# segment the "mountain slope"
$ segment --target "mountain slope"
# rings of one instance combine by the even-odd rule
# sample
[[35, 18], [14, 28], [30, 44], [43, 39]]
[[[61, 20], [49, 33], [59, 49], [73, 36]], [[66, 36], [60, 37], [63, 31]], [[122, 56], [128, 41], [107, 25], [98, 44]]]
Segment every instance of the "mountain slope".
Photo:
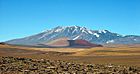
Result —
[[90, 30], [84, 27], [74, 26], [72, 26], [64, 27], [59, 26], [50, 30], [48, 30], [44, 32], [38, 34], [23, 38], [11, 40], [10, 41], [6, 41], [6, 43], [12, 44], [25, 45], [33, 45], [40, 44], [46, 42], [47, 42], [60, 38], [66, 37], [70, 39], [71, 40], [81, 39], [84, 40], [88, 41], [92, 43], [103, 44], [109, 43], [120, 44], [127, 44], [140, 43], [140, 36], [133, 36], [135, 35], [127, 36], [123, 36], [119, 34], [110, 32], [111, 31], [105, 30]]
[[85, 40], [77, 39], [79, 40], [69, 40], [69, 38], [58, 38], [60, 39], [56, 39], [46, 43], [38, 44], [38, 46], [45, 47], [49, 47], [53, 48], [60, 47], [70, 47], [83, 48], [97, 47], [104, 47], [102, 45], [96, 44], [91, 43]]

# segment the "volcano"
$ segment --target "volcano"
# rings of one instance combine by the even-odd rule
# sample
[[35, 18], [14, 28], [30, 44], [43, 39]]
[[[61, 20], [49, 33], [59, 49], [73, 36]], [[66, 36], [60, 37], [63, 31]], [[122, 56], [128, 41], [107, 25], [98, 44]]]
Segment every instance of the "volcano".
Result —
[[26, 37], [17, 39], [10, 40], [5, 42], [5, 43], [9, 44], [22, 45], [35, 46], [36, 44], [45, 43], [45, 44], [51, 41], [53, 41], [57, 39], [66, 37], [70, 39], [68, 40], [78, 40], [79, 42], [79, 38], [81, 40], [85, 40], [91, 43], [100, 44], [102, 45], [107, 44], [140, 44], [140, 36], [134, 35], [119, 35], [121, 34], [111, 32], [107, 30], [92, 30], [85, 27], [75, 26], [69, 26], [63, 27], [59, 26], [54, 28], [53, 28], [49, 30], [46, 30], [40, 33]]
[[47, 43], [42, 43], [37, 45], [47, 47], [53, 47], [51, 48], [56, 47], [74, 47], [79, 48], [92, 47], [102, 47], [102, 45], [96, 44], [91, 43], [85, 40], [80, 39], [76, 40], [71, 40], [67, 38], [58, 38], [60, 39], [53, 40]]

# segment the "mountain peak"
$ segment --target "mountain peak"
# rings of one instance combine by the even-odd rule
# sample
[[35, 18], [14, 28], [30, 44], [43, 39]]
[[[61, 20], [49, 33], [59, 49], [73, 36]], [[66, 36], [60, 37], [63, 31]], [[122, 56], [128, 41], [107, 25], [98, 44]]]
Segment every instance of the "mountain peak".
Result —
[[74, 25], [72, 26], [68, 26], [66, 27], [73, 28], [80, 28], [80, 26]]
[[85, 27], [75, 26], [75, 25], [73, 26], [58, 26], [50, 30], [45, 31], [45, 32], [34, 35], [27, 37], [19, 39], [7, 41], [7, 43], [12, 44], [21, 44], [26, 45], [35, 44], [39, 44], [44, 42], [48, 42], [56, 39], [66, 37], [70, 39], [71, 40], [75, 40], [80, 39], [88, 41], [92, 43], [102, 44], [109, 43], [112, 39], [114, 42], [112, 43], [121, 43], [123, 44], [125, 40], [125, 44], [126, 42], [129, 43], [140, 43], [140, 37], [138, 36], [123, 36], [119, 34], [111, 32], [107, 30], [92, 30]]
[[107, 30], [98, 30], [99, 33], [106, 33], [110, 31]]
[[[95, 33], [99, 33], [102, 34], [102, 33], [109, 33], [109, 31], [108, 30], [91, 30], [85, 27], [77, 26], [75, 24], [74, 26], [64, 26], [64, 27], [63, 26], [59, 26], [53, 29], [53, 30], [55, 30], [55, 32], [60, 32], [65, 30], [70, 31], [73, 33], [77, 31], [78, 32], [86, 33], [86, 34], [93, 34], [96, 35], [97, 37], [99, 37], [99, 35]], [[97, 35], [98, 35], [98, 36]]]
[[85, 32], [85, 33], [89, 31], [86, 27], [74, 26], [76, 25], [72, 26], [58, 26], [52, 29], [51, 31], [53, 32], [57, 32], [68, 31], [73, 33], [78, 31]]
[[81, 28], [88, 29], [86, 27], [76, 26], [78, 25], [75, 25], [71, 26], [58, 26], [54, 28]]

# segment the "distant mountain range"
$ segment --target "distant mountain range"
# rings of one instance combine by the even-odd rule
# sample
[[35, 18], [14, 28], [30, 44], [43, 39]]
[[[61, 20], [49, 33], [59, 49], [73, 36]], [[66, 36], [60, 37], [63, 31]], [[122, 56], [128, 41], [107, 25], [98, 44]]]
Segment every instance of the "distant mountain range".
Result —
[[91, 30], [84, 27], [76, 26], [71, 26], [63, 27], [60, 26], [56, 27], [50, 30], [47, 30], [38, 34], [27, 37], [22, 38], [18, 39], [16, 39], [10, 40], [5, 42], [9, 44], [24, 45], [36, 45], [44, 43], [47, 43], [54, 40], [65, 37], [70, 39], [71, 40], [75, 40], [80, 39], [85, 40], [92, 43], [101, 44], [140, 44], [140, 36], [132, 35], [128, 35], [124, 36], [116, 33], [113, 33], [107, 30]]

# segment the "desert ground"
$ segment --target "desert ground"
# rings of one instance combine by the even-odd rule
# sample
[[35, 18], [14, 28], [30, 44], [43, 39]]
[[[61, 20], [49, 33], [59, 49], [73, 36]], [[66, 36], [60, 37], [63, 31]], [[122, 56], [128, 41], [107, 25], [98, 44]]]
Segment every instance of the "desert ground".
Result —
[[103, 47], [86, 48], [42, 48], [26, 47], [18, 46], [4, 45], [0, 45], [0, 56], [6, 56], [23, 57], [39, 59], [45, 59], [60, 60], [69, 61], [85, 63], [104, 64], [109, 63], [118, 64], [129, 65], [133, 65], [140, 66], [140, 45], [119, 45], [111, 46], [107, 45]]
[[[0, 45], [0, 56], [1, 58], [4, 57], [24, 58], [37, 59], [39, 60], [42, 59], [57, 60], [71, 62], [78, 64], [101, 64], [105, 65], [110, 64], [117, 65], [134, 66], [138, 67], [139, 70], [140, 68], [140, 45], [111, 45], [106, 45], [103, 47], [85, 48], [46, 48], [28, 47], [22, 46], [4, 45]], [[139, 72], [140, 74], [140, 71]]]

